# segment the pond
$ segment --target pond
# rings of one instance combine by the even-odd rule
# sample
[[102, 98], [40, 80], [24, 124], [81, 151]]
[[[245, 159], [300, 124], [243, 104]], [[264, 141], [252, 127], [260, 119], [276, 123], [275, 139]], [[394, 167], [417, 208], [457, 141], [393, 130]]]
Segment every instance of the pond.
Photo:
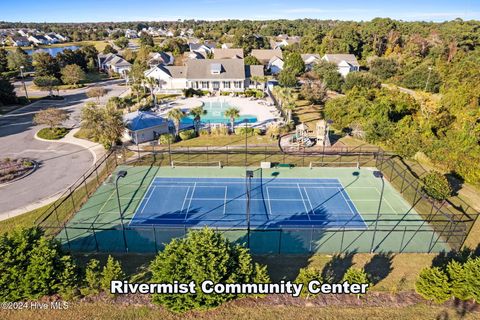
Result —
[[31, 55], [35, 52], [46, 52], [55, 57], [57, 54], [65, 50], [66, 49], [75, 50], [79, 48], [80, 48], [80, 46], [72, 45], [68, 46], [58, 47], [48, 47], [44, 48], [32, 49], [25, 50], [26, 53], [30, 55]]

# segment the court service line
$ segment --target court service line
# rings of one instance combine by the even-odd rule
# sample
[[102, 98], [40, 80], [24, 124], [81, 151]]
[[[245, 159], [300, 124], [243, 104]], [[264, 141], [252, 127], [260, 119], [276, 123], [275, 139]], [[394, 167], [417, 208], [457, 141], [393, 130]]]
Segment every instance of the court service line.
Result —
[[266, 189], [268, 202], [268, 205], [270, 213], [267, 212], [267, 219], [270, 219], [270, 216], [273, 215], [271, 205], [269, 192], [269, 188], [267, 185]]
[[135, 210], [134, 214], [131, 219], [130, 222], [133, 221], [140, 208], [142, 208], [142, 211], [140, 212], [143, 212], [145, 205], [144, 201], [147, 196], [147, 193], [150, 197], [152, 190], [152, 188], [151, 190], [153, 184], [156, 179], [154, 176], [150, 183], [140, 202], [139, 203], [139, 207]]
[[339, 191], [343, 198], [347, 204], [348, 208], [349, 206], [349, 210], [350, 210], [352, 215], [353, 215], [354, 217], [355, 213], [351, 207], [348, 200], [346, 198], [343, 193], [343, 189], [338, 188]]
[[300, 194], [302, 201], [303, 204], [307, 215], [309, 220], [311, 220], [310, 215], [309, 215], [307, 206], [304, 200], [302, 192], [299, 184], [297, 183], [298, 190]]
[[[186, 215], [189, 213], [190, 208], [193, 197], [196, 187], [196, 182], [195, 182], [193, 187], [192, 192], [189, 203], [187, 208]], [[186, 218], [185, 219], [186, 221]]]
[[149, 196], [146, 200], [145, 204], [142, 209], [140, 213], [143, 213], [144, 210], [148, 204], [148, 203], [152, 196], [156, 188], [157, 187], [153, 186], [152, 190]]
[[312, 213], [315, 214], [315, 209], [314, 209], [309, 197], [308, 193], [305, 187], [304, 188], [304, 189], [307, 199], [312, 210]]
[[224, 208], [223, 213], [224, 217], [226, 214], [226, 210], [227, 196], [227, 192], [228, 188], [229, 187], [225, 186], [224, 202]]
[[187, 199], [190, 188], [190, 186], [188, 186], [186, 192], [186, 194], [185, 194], [181, 209], [180, 213], [181, 212], [183, 212], [186, 200]]
[[102, 213], [104, 212], [102, 212], [105, 206], [110, 200], [112, 196], [116, 191], [117, 190], [113, 190], [109, 197], [107, 199], [103, 204], [99, 211], [100, 215]]

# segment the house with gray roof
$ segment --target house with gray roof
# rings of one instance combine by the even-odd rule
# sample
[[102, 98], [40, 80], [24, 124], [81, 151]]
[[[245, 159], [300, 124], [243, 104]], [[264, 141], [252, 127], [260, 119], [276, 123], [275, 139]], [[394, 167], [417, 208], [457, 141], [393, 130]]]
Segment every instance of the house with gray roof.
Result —
[[242, 48], [233, 48], [227, 49], [221, 48], [219, 49], [215, 48], [214, 50], [213, 48], [214, 59], [243, 59], [244, 57], [244, 53]]
[[325, 54], [322, 58], [322, 60], [332, 63], [336, 64], [339, 73], [344, 77], [349, 73], [359, 71], [360, 66], [356, 58], [353, 54]]
[[158, 52], [150, 53], [149, 55], [150, 59], [147, 64], [151, 67], [161, 64], [166, 65], [173, 65], [175, 60], [173, 54], [169, 52], [165, 52], [161, 51], [163, 52]]
[[321, 59], [319, 54], [301, 54], [301, 57], [305, 65], [305, 70], [308, 71], [312, 70], [313, 66], [319, 62], [320, 60]]
[[196, 90], [240, 92], [252, 86], [251, 77], [264, 75], [263, 66], [246, 66], [243, 59], [207, 59], [203, 60], [188, 60], [185, 66], [180, 67], [176, 66], [170, 66], [158, 65], [145, 72], [145, 77], [157, 79], [158, 89], [168, 91], [177, 91], [192, 88]]
[[106, 54], [98, 54], [98, 64], [101, 71], [109, 72], [113, 72], [119, 74], [125, 78], [131, 69], [132, 65], [122, 57], [116, 54], [110, 53]]
[[282, 50], [278, 49], [253, 49], [251, 52], [251, 56], [253, 56], [258, 59], [260, 63], [266, 66], [270, 62], [273, 57], [277, 57], [278, 58], [283, 59], [283, 55]]

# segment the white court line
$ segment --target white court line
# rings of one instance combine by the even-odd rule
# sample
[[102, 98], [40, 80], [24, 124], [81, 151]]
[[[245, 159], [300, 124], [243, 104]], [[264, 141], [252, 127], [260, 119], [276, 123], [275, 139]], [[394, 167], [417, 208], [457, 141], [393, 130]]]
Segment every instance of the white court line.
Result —
[[303, 195], [299, 184], [297, 183], [298, 190], [300, 194], [302, 201], [303, 204], [306, 211], [306, 213], [308, 217], [309, 220], [311, 221], [310, 215], [308, 213], [308, 209], [303, 197]]
[[[144, 206], [144, 202], [145, 198], [149, 193], [151, 190], [151, 188], [156, 178], [154, 177], [151, 181], [142, 198], [138, 205], [140, 206], [135, 209], [135, 212], [130, 221], [130, 222], [134, 220], [135, 216], [140, 208], [140, 207]], [[143, 210], [142, 211], [143, 213]]]
[[305, 187], [304, 186], [305, 193], [310, 206], [312, 210], [312, 213], [315, 214], [315, 209], [314, 209], [309, 197], [308, 193]]
[[[196, 200], [201, 201], [203, 200], [208, 201], [222, 201], [225, 199], [223, 198], [192, 198], [192, 200]], [[300, 199], [277, 199], [273, 198], [269, 200], [291, 202], [298, 202], [302, 200]], [[246, 198], [234, 198], [232, 199], [228, 199], [228, 201], [246, 201]], [[266, 199], [256, 198], [255, 198], [253, 199], [249, 199], [252, 201], [262, 201]]]
[[188, 186], [187, 189], [186, 194], [185, 194], [181, 209], [180, 213], [181, 212], [183, 212], [185, 204], [190, 188], [190, 186]]
[[[226, 181], [198, 181], [195, 183], [202, 184], [220, 184], [224, 185], [233, 184], [244, 184], [244, 182]], [[178, 182], [172, 181], [160, 181], [157, 185], [163, 185], [161, 184], [168, 185], [190, 184], [194, 181], [187, 182], [179, 181]], [[302, 182], [299, 184], [316, 185], [341, 185], [341, 183], [327, 182]], [[287, 185], [295, 185], [299, 183], [293, 182], [288, 182], [278, 181], [278, 182], [274, 180], [272, 183], [282, 185], [282, 184]], [[265, 184], [270, 183], [268, 180]], [[374, 188], [372, 187], [364, 187], [367, 188]], [[364, 188], [362, 187], [356, 187], [359, 188]], [[237, 178], [232, 178], [235, 179], [239, 179]], [[306, 179], [301, 179], [304, 180]]]
[[[187, 208], [186, 215], [186, 217], [189, 212], [191, 204], [193, 197], [196, 187], [196, 182], [195, 182], [193, 187], [191, 197]], [[185, 219], [186, 221], [186, 218]]]
[[225, 217], [226, 213], [226, 209], [227, 197], [227, 192], [228, 188], [229, 187], [225, 186], [225, 190], [224, 201], [224, 207], [223, 214]]
[[356, 215], [355, 214], [355, 213], [352, 209], [350, 205], [348, 200], [347, 200], [343, 194], [342, 189], [338, 188], [339, 191], [343, 198], [347, 204], [347, 207], [348, 205], [350, 211], [351, 211], [352, 216]]
[[156, 187], [154, 186], [152, 189], [152, 191], [149, 196], [146, 200], [146, 201], [140, 213], [144, 213], [143, 212], [152, 196], [154, 192]]
[[114, 190], [107, 199], [102, 206], [99, 211], [100, 215], [102, 213], [104, 212], [102, 212], [105, 206], [110, 200], [112, 196], [116, 191], [117, 190]]
[[269, 209], [270, 213], [267, 212], [267, 219], [269, 219], [272, 214], [273, 216], [271, 205], [269, 191], [269, 187], [266, 187], [267, 196], [268, 204]]

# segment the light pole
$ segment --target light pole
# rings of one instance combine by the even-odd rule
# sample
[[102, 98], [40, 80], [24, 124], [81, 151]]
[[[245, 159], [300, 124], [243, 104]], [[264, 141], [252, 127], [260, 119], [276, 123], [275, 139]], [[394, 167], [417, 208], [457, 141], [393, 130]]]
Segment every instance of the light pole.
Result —
[[427, 78], [425, 86], [424, 91], [427, 91], [427, 89], [429, 82], [431, 74], [432, 69], [433, 69], [432, 67], [428, 67], [429, 72]]
[[379, 178], [381, 179], [382, 185], [381, 191], [379, 204], [378, 205], [377, 216], [375, 222], [374, 233], [372, 237], [372, 241], [371, 248], [370, 252], [373, 253], [375, 248], [374, 249], [375, 237], [377, 231], [378, 221], [380, 216], [380, 212], [383, 198], [385, 182], [384, 181], [384, 177], [381, 171], [374, 171], [373, 173], [374, 177]]
[[116, 192], [118, 204], [118, 207], [120, 218], [122, 229], [124, 243], [125, 249], [128, 253], [128, 248], [126, 239], [124, 222], [123, 219], [123, 214], [120, 201], [119, 191], [118, 186], [118, 182], [120, 178], [125, 178], [127, 175], [127, 171], [122, 170], [117, 173], [117, 174], [115, 182]]
[[28, 102], [30, 102], [28, 95], [27, 90], [24, 79], [24, 74], [23, 72], [24, 66], [20, 66], [20, 70], [22, 79], [22, 83], [24, 88], [25, 94], [27, 101]]
[[245, 167], [247, 167], [247, 161], [248, 145], [248, 132], [247, 134], [248, 128], [248, 119], [245, 119]]
[[247, 170], [246, 173], [246, 177], [248, 182], [246, 186], [247, 204], [246, 209], [247, 229], [247, 248], [250, 248], [250, 200], [251, 194], [250, 196], [251, 184], [251, 178], [252, 180], [254, 174], [253, 170]]

